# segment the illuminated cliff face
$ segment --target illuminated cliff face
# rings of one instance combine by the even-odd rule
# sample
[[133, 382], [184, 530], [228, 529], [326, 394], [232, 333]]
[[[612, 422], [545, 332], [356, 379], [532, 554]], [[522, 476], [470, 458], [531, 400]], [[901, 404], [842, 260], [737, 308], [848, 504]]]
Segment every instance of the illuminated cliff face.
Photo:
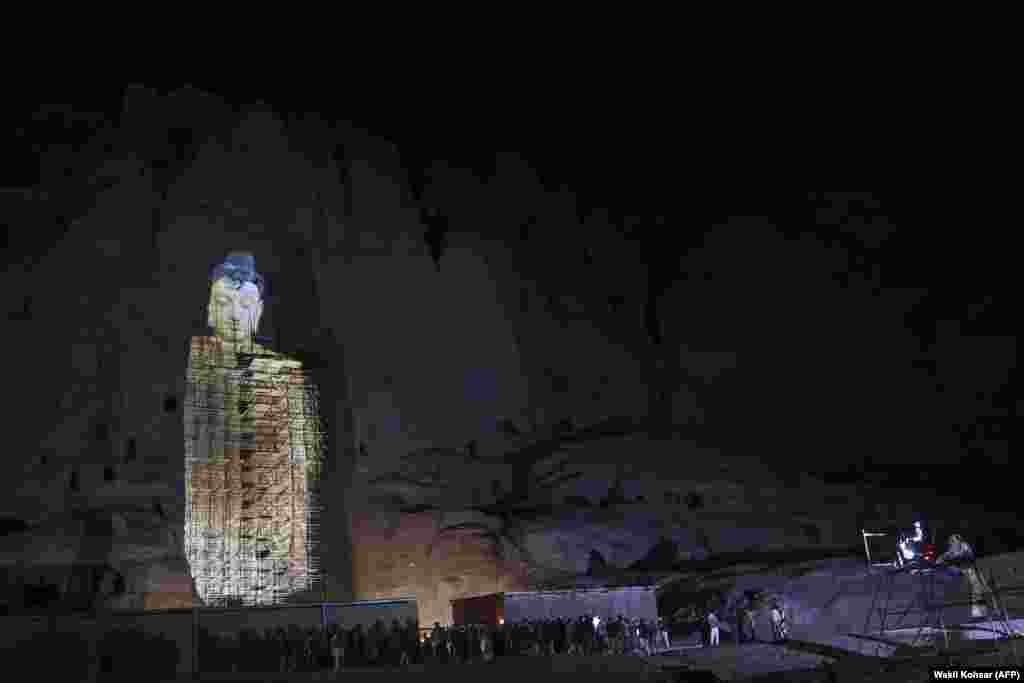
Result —
[[496, 592], [528, 590], [527, 564], [509, 547], [507, 557], [497, 558], [494, 547], [472, 530], [458, 530], [440, 536], [440, 519], [434, 512], [403, 514], [368, 507], [350, 512], [353, 538], [354, 593], [357, 599], [377, 599], [401, 596], [415, 596], [417, 603], [420, 624], [428, 626], [435, 622], [451, 624], [451, 599]]
[[316, 387], [305, 373], [301, 363], [265, 348], [253, 341], [261, 310], [258, 287], [225, 276], [212, 284], [209, 310], [214, 336], [193, 337], [189, 353], [185, 410], [186, 501], [185, 550], [200, 597], [209, 604], [230, 601], [252, 604], [274, 604], [294, 593], [309, 590], [317, 583], [319, 570], [316, 554], [319, 506], [317, 493], [323, 444]]

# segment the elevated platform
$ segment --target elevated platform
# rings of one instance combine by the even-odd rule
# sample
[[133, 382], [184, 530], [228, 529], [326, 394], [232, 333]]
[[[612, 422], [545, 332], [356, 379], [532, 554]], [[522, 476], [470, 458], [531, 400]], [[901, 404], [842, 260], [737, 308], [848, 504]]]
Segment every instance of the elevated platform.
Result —
[[[947, 632], [964, 640], [991, 640], [1005, 637], [1006, 627], [1002, 621], [977, 621], [960, 624], [953, 624], [946, 627]], [[895, 640], [901, 640], [905, 638], [912, 639], [918, 628], [900, 628], [887, 630], [887, 636]], [[1015, 618], [1007, 621], [1010, 631], [1020, 637], [1024, 637], [1024, 618]], [[923, 632], [941, 635], [941, 629], [930, 627], [924, 627]]]

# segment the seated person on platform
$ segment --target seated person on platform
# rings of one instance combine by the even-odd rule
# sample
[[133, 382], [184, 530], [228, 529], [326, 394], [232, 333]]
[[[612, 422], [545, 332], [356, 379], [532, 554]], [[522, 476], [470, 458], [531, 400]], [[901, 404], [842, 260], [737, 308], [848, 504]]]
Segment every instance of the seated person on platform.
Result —
[[922, 521], [914, 521], [914, 530], [908, 535], [903, 537], [899, 544], [902, 561], [911, 561], [920, 558], [925, 542], [925, 534]]

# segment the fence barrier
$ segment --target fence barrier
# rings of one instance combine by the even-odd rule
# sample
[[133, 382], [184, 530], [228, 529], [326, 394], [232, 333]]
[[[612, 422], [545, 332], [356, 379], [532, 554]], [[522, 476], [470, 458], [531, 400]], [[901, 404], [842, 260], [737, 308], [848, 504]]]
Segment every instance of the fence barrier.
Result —
[[55, 613], [0, 616], [1, 642], [9, 670], [33, 671], [37, 677], [58, 680], [94, 680], [100, 674], [146, 670], [158, 678], [203, 672], [211, 650], [204, 651], [203, 644], [217, 643], [216, 638], [252, 630], [261, 634], [267, 629], [298, 627], [304, 631], [311, 628], [323, 629], [333, 624], [348, 629], [360, 623], [366, 629], [379, 619], [388, 625], [395, 618], [404, 624], [408, 617], [418, 622], [417, 604], [412, 598], [338, 603], [320, 603], [266, 607], [174, 609], [143, 611], [115, 611], [78, 614]]

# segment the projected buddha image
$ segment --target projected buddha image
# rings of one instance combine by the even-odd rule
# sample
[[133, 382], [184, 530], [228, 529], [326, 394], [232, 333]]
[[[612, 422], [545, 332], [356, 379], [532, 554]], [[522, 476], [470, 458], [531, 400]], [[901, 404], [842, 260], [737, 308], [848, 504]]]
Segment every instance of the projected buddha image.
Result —
[[316, 386], [304, 372], [301, 362], [259, 344], [256, 335], [263, 308], [263, 279], [256, 273], [253, 255], [234, 251], [212, 271], [208, 318], [213, 335], [192, 338], [187, 371], [185, 420], [186, 490], [186, 552], [199, 594], [205, 603], [272, 604], [312, 587], [318, 580], [316, 541], [318, 512], [317, 491], [324, 444], [320, 427]]
[[260, 290], [253, 282], [236, 282], [227, 278], [222, 278], [213, 282], [208, 310], [208, 323], [217, 337], [235, 346], [243, 347], [249, 343], [255, 335], [262, 312], [262, 304]]

